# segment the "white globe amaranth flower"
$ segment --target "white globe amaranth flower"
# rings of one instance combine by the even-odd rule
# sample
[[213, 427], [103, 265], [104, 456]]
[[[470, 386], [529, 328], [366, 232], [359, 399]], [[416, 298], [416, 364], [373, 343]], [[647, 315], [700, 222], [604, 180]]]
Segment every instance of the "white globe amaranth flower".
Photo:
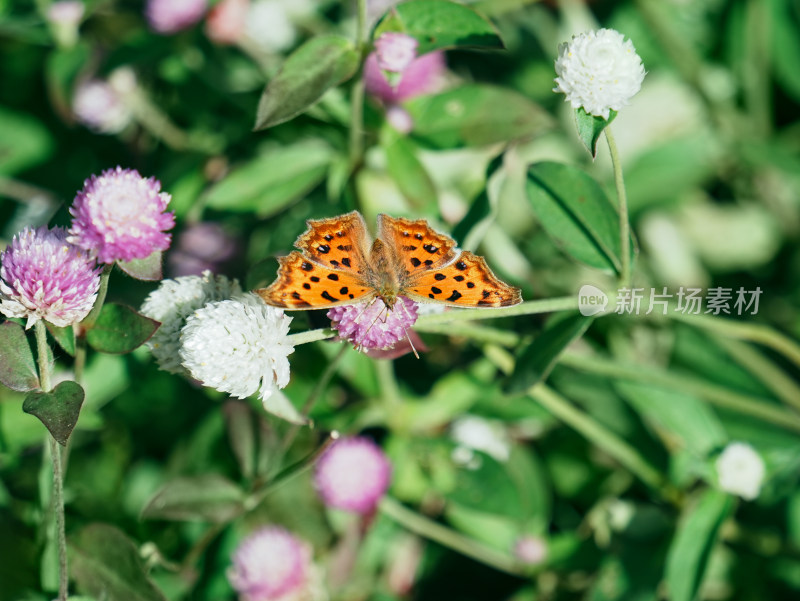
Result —
[[451, 438], [459, 445], [454, 451], [453, 456], [454, 461], [467, 467], [478, 467], [480, 461], [475, 461], [474, 451], [482, 451], [500, 463], [508, 461], [511, 451], [511, 444], [510, 439], [501, 422], [474, 415], [465, 415], [455, 420], [450, 427]]
[[242, 291], [237, 280], [230, 281], [224, 276], [216, 276], [209, 271], [204, 271], [202, 276], [193, 275], [163, 280], [157, 289], [150, 293], [141, 307], [142, 314], [158, 321], [162, 324], [147, 343], [161, 370], [177, 374], [187, 374], [186, 369], [181, 364], [180, 353], [180, 335], [188, 317], [195, 311], [208, 303], [229, 299], [234, 296], [241, 295]]
[[288, 336], [291, 319], [282, 310], [266, 305], [256, 294], [248, 293], [237, 298], [207, 304], [188, 317], [180, 337], [180, 356], [182, 364], [189, 372], [191, 376], [207, 386], [239, 398], [246, 398], [260, 389], [260, 398], [265, 402], [277, 388], [283, 388], [289, 383], [290, 369], [288, 357], [295, 349]]
[[750, 445], [740, 442], [734, 442], [727, 445], [716, 461], [716, 466], [720, 488], [726, 492], [737, 495], [746, 500], [753, 500], [758, 497], [766, 472], [764, 461], [761, 457]]
[[630, 100], [640, 89], [645, 73], [642, 62], [630, 40], [625, 40], [622, 34], [612, 29], [601, 29], [574, 36], [570, 42], [559, 45], [559, 55], [555, 62], [557, 88], [553, 91], [564, 93], [574, 109], [582, 106], [587, 113], [607, 119], [611, 110], [617, 111], [629, 104]]

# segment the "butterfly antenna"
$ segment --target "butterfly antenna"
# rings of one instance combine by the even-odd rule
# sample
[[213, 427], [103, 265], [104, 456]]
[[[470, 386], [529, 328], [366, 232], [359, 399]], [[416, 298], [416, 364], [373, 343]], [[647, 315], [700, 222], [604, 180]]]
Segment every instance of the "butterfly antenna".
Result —
[[416, 359], [420, 358], [418, 353], [409, 335], [408, 330], [409, 329], [404, 328], [404, 333], [407, 340], [408, 341], [414, 355], [415, 355]]

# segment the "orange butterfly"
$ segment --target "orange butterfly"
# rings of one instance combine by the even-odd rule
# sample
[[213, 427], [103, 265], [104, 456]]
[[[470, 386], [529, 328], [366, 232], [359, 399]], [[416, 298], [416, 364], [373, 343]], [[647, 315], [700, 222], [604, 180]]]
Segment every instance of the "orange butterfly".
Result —
[[378, 216], [379, 237], [372, 241], [360, 212], [354, 211], [337, 217], [307, 221], [309, 228], [294, 243], [299, 250], [281, 258], [277, 278], [270, 286], [256, 291], [267, 304], [294, 310], [327, 308], [338, 305], [351, 305], [380, 298], [390, 310], [401, 295], [418, 302], [434, 302], [463, 307], [498, 307], [516, 305], [522, 301], [520, 290], [501, 281], [492, 272], [482, 257], [456, 248], [456, 242], [448, 236], [434, 231], [424, 219], [414, 220], [395, 218], [382, 214]]

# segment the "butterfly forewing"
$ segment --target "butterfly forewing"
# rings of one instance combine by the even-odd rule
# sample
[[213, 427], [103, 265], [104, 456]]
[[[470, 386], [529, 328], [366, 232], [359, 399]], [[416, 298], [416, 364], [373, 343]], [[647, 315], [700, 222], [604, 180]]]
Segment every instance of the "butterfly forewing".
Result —
[[468, 251], [464, 251], [454, 261], [440, 269], [417, 274], [411, 280], [403, 293], [414, 300], [440, 302], [456, 306], [485, 307], [499, 307], [515, 305], [521, 302], [521, 294], [519, 289], [504, 283], [495, 276], [482, 257], [477, 256]]
[[280, 265], [277, 279], [268, 287], [255, 291], [267, 304], [295, 310], [328, 308], [335, 305], [352, 304], [374, 297], [374, 292], [356, 272], [333, 269], [308, 259], [299, 252], [293, 251], [289, 256], [279, 258]]
[[424, 219], [416, 220], [411, 220], [403, 218], [394, 218], [383, 214], [378, 216], [378, 226], [379, 236], [390, 249], [402, 267], [412, 277], [418, 273], [439, 268], [451, 262], [456, 256], [456, 244], [453, 239], [432, 229]]
[[333, 269], [363, 273], [365, 269], [370, 240], [363, 218], [357, 211], [334, 218], [307, 221], [309, 229], [296, 239], [295, 246], [313, 261]]

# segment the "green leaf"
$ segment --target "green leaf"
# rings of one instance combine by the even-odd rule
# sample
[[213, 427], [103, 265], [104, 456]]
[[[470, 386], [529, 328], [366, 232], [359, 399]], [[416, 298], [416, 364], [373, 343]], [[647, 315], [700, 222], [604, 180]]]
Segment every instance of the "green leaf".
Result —
[[261, 218], [271, 216], [307, 194], [323, 180], [335, 155], [330, 146], [322, 141], [312, 139], [299, 141], [285, 147], [273, 147], [243, 166], [237, 168], [209, 190], [205, 200], [207, 207], [220, 210], [254, 212]]
[[280, 70], [269, 83], [260, 98], [254, 130], [258, 130], [273, 126], [291, 119], [300, 114], [316, 103], [327, 90], [352, 77], [358, 69], [360, 61], [359, 54], [352, 42], [343, 37], [334, 35], [321, 35], [313, 38], [292, 53], [287, 59]]
[[45, 322], [48, 331], [62, 349], [71, 356], [74, 356], [75, 352], [75, 336], [72, 326], [63, 327], [59, 327], [47, 322]]
[[598, 139], [605, 128], [614, 120], [617, 115], [617, 111], [611, 110], [608, 119], [588, 114], [581, 106], [575, 110], [576, 125], [579, 137], [591, 154], [594, 159], [597, 153], [596, 148]]
[[430, 176], [416, 155], [416, 148], [409, 140], [387, 125], [382, 129], [381, 140], [386, 156], [388, 172], [405, 198], [418, 210], [436, 206], [438, 198], [437, 190]]
[[200, 520], [217, 523], [224, 523], [233, 519], [244, 509], [244, 493], [237, 485], [220, 475], [207, 474], [202, 476], [176, 478], [166, 483], [147, 503], [141, 513], [142, 519], [158, 519], [182, 521]]
[[0, 131], [4, 132], [0, 138], [0, 175], [12, 175], [30, 167], [43, 163], [51, 155], [54, 144], [52, 136], [49, 129], [38, 120], [26, 113], [15, 112], [0, 106]]
[[0, 382], [14, 391], [25, 392], [39, 388], [40, 384], [33, 354], [22, 326], [13, 322], [7, 321], [0, 324]]
[[596, 181], [579, 169], [564, 164], [552, 162], [543, 162], [529, 166], [526, 188], [528, 198], [544, 229], [559, 247], [574, 258], [590, 266], [606, 271], [620, 272], [620, 249], [619, 220], [616, 210]]
[[461, 242], [461, 248], [474, 251], [484, 236], [489, 227], [495, 220], [497, 213], [500, 195], [506, 180], [507, 175], [503, 169], [503, 153], [491, 160], [486, 170], [486, 186], [473, 202], [464, 218], [459, 222], [453, 230], [453, 238]]
[[408, 102], [405, 106], [411, 116], [414, 124], [413, 135], [418, 141], [434, 149], [448, 149], [466, 146], [480, 146], [537, 136], [551, 127], [552, 119], [545, 111], [522, 95], [505, 88], [482, 84], [468, 84], [436, 95], [418, 97]]
[[28, 393], [23, 403], [23, 411], [37, 417], [45, 426], [58, 443], [65, 446], [78, 420], [85, 394], [83, 388], [75, 381], [63, 381], [49, 392], [36, 391]]
[[649, 384], [642, 384], [630, 382], [617, 382], [615, 386], [622, 396], [640, 414], [663, 430], [667, 436], [679, 438], [681, 445], [702, 458], [727, 442], [728, 437], [719, 419], [709, 405], [689, 395], [655, 387]]
[[127, 274], [135, 279], [146, 281], [159, 281], [163, 278], [162, 271], [162, 259], [163, 253], [160, 251], [155, 251], [147, 257], [143, 259], [136, 259], [129, 261], [117, 261], [117, 265]]
[[516, 362], [514, 371], [510, 377], [508, 388], [511, 393], [521, 392], [546, 379], [562, 352], [574, 341], [581, 337], [593, 321], [594, 317], [586, 317], [578, 313], [570, 313], [553, 319], [549, 322], [543, 332], [522, 350]]
[[504, 49], [504, 45], [497, 30], [491, 22], [474, 10], [460, 4], [444, 0], [411, 0], [396, 5], [377, 26], [374, 33], [374, 39], [387, 32], [401, 32], [415, 38], [419, 43], [417, 50], [420, 55], [436, 50], [452, 48]]
[[77, 583], [79, 590], [99, 599], [110, 601], [167, 601], [165, 597], [147, 576], [136, 544], [121, 531], [111, 526], [103, 524], [92, 524], [85, 527], [69, 540], [69, 563], [71, 575]]
[[102, 308], [97, 320], [88, 331], [86, 336], [89, 346], [100, 352], [121, 354], [131, 352], [150, 338], [160, 326], [160, 322], [141, 315], [131, 308], [124, 305], [113, 303], [107, 303]]
[[720, 527], [732, 510], [733, 500], [731, 496], [715, 490], [707, 490], [696, 504], [690, 508], [682, 517], [675, 537], [668, 552], [665, 574], [669, 601], [693, 601], [703, 578], [713, 546], [716, 542]]
[[256, 421], [252, 409], [248, 403], [236, 400], [229, 400], [223, 407], [223, 412], [225, 419], [229, 441], [243, 477], [250, 478], [254, 475], [256, 455]]
[[307, 424], [309, 420], [298, 412], [296, 408], [285, 394], [279, 390], [273, 390], [269, 396], [262, 400], [263, 406], [266, 411], [282, 419], [294, 424], [301, 425]]

